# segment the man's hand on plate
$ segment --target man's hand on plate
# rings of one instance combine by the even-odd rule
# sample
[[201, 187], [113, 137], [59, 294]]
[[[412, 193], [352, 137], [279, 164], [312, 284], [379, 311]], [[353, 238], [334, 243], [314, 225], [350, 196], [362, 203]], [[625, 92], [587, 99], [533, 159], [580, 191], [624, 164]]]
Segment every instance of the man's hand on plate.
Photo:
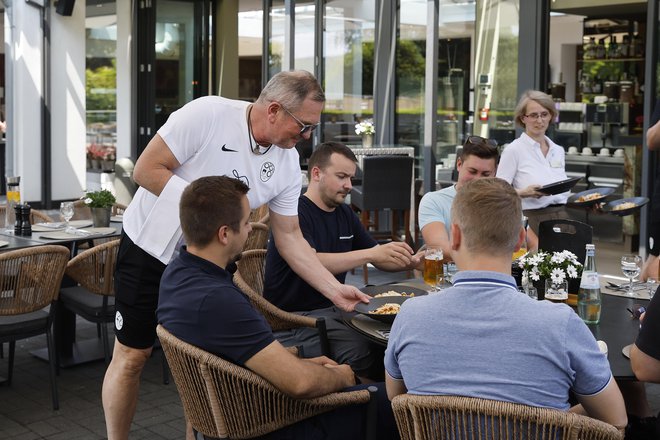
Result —
[[356, 305], [361, 302], [364, 303], [369, 303], [370, 297], [353, 286], [342, 284], [335, 290], [335, 295], [330, 298], [335, 305], [341, 309], [348, 312], [353, 311]]

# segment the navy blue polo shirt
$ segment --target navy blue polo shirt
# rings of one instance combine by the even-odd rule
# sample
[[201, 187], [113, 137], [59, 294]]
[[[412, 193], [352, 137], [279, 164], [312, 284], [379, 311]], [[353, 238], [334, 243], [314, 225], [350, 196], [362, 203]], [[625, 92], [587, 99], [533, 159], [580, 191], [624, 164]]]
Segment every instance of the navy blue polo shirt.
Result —
[[271, 329], [263, 316], [255, 310], [247, 298], [233, 283], [231, 274], [224, 269], [209, 261], [189, 253], [184, 246], [178, 256], [167, 266], [161, 280], [157, 316], [158, 322], [178, 338], [238, 365], [245, 366], [245, 362], [275, 340]]
[[[310, 245], [318, 253], [340, 253], [375, 247], [377, 243], [364, 228], [357, 216], [347, 204], [340, 204], [333, 212], [328, 212], [321, 209], [305, 196], [300, 196], [298, 210], [300, 227], [303, 235]], [[308, 311], [333, 306], [332, 302], [298, 276], [289, 266], [277, 250], [273, 239], [269, 240], [266, 263], [264, 297], [280, 308], [287, 311]], [[345, 282], [346, 272], [334, 275], [341, 284]]]

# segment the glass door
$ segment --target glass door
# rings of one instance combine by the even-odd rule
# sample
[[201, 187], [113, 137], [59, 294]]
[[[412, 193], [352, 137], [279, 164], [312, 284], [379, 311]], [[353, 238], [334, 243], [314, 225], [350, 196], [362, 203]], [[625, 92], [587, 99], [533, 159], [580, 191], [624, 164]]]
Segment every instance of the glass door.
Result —
[[209, 93], [209, 60], [211, 52], [210, 47], [210, 28], [211, 6], [207, 0], [156, 0], [149, 6], [142, 7], [138, 13], [138, 87], [142, 88], [138, 93], [138, 156], [157, 131], [165, 122], [170, 114], [191, 100]]

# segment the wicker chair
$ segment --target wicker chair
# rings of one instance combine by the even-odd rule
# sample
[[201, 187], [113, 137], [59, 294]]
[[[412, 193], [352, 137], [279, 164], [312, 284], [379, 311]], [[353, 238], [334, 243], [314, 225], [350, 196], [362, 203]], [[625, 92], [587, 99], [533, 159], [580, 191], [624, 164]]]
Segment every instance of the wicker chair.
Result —
[[114, 273], [117, 254], [120, 239], [113, 240], [96, 246], [82, 252], [68, 262], [66, 274], [78, 283], [78, 286], [63, 288], [60, 294], [60, 301], [63, 306], [87, 320], [101, 325], [101, 335], [103, 344], [105, 361], [108, 365], [111, 355], [108, 336], [107, 323], [114, 322]]
[[238, 269], [233, 278], [234, 282], [241, 291], [245, 293], [254, 307], [263, 314], [273, 331], [285, 330], [295, 328], [303, 327], [318, 328], [322, 353], [330, 357], [330, 349], [325, 320], [324, 318], [315, 318], [303, 316], [282, 310], [271, 303], [263, 297], [266, 249], [255, 249], [242, 252], [241, 257], [237, 264]]
[[251, 222], [258, 222], [263, 223], [267, 225], [269, 224], [269, 209], [267, 204], [264, 204], [252, 210], [248, 220]]
[[548, 439], [621, 440], [624, 436], [614, 426], [591, 418], [563, 411], [484, 399], [455, 396], [428, 396], [405, 394], [395, 397], [391, 402], [402, 440], [425, 439], [475, 440], [480, 439]]
[[[62, 246], [47, 245], [12, 251], [0, 254], [0, 343], [9, 342], [8, 370], [7, 384], [12, 381], [15, 346], [17, 341], [45, 333], [47, 337], [47, 344], [53, 409], [57, 410], [59, 406], [56, 378], [56, 354], [53, 336], [51, 331], [54, 313], [53, 302], [57, 299], [60, 286], [69, 256], [69, 250]], [[49, 311], [42, 310], [51, 305]]]
[[[92, 212], [90, 208], [86, 206], [83, 200], [74, 200], [74, 214], [71, 220], [92, 220]], [[111, 214], [113, 216], [123, 214], [126, 208], [126, 206], [120, 203], [116, 203], [112, 205]]]
[[263, 223], [257, 222], [250, 222], [252, 229], [248, 235], [247, 239], [244, 246], [243, 251], [254, 249], [266, 249], [270, 232], [269, 226]]
[[[30, 212], [30, 220], [31, 224], [53, 222], [54, 220], [49, 216], [45, 213], [41, 211], [32, 209]], [[0, 227], [3, 228], [5, 227], [6, 210], [6, 205], [0, 205]]]
[[[162, 325], [158, 325], [157, 332], [171, 369], [183, 406], [186, 420], [190, 422], [194, 430], [206, 436], [218, 438], [249, 438], [265, 434], [314, 416], [343, 406], [369, 403], [371, 400], [370, 391], [364, 390], [348, 392], [334, 393], [312, 399], [294, 399], [284, 394], [263, 378], [249, 370], [233, 364], [177, 338], [167, 331]], [[367, 421], [367, 429], [373, 427], [374, 419]]]

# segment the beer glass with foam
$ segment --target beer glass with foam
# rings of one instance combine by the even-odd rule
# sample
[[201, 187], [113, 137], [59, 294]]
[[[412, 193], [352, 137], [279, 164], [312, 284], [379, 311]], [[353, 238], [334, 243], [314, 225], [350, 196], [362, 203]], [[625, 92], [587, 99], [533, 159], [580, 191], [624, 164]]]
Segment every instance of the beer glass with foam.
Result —
[[433, 287], [433, 290], [437, 290], [438, 285], [443, 278], [444, 275], [443, 270], [443, 253], [441, 248], [437, 247], [429, 247], [425, 250], [424, 263], [424, 269], [423, 274], [425, 283]]

